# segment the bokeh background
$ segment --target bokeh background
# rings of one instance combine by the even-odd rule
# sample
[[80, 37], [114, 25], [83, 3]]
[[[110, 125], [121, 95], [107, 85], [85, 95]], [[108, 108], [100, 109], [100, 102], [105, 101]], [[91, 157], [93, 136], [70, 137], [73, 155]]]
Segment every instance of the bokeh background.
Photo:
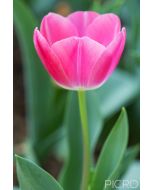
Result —
[[[122, 106], [126, 106], [129, 120], [129, 142], [128, 147], [139, 148], [140, 136], [140, 86], [140, 34], [140, 4], [139, 0], [51, 0], [14, 0], [14, 83], [14, 153], [31, 159], [53, 175], [55, 178], [59, 177], [59, 172], [63, 173], [65, 163], [69, 162], [69, 157], [76, 160], [80, 150], [75, 146], [77, 141], [79, 147], [79, 134], [76, 127], [80, 125], [79, 121], [77, 100], [75, 92], [69, 92], [56, 86], [51, 80], [47, 73], [43, 68], [41, 63], [34, 49], [33, 42], [33, 31], [35, 27], [40, 25], [40, 22], [44, 15], [51, 11], [56, 12], [65, 16], [74, 11], [79, 10], [93, 10], [101, 13], [112, 12], [117, 14], [121, 17], [122, 24], [127, 30], [127, 40], [125, 50], [119, 66], [107, 82], [100, 88], [91, 92], [87, 92], [88, 112], [92, 128], [90, 133], [93, 140], [94, 159], [96, 160], [104, 142], [110, 130], [117, 118], [120, 112]], [[133, 166], [133, 172], [139, 175], [139, 154], [137, 154]], [[14, 185], [18, 187], [18, 182], [16, 176], [16, 168], [14, 163]]]

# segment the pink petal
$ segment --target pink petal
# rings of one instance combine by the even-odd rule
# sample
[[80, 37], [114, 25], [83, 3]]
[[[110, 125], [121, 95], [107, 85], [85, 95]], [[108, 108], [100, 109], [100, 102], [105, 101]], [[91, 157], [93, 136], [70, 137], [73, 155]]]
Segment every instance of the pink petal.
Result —
[[50, 44], [68, 37], [75, 36], [77, 35], [77, 31], [74, 25], [66, 18], [57, 14], [53, 13], [49, 13], [48, 15], [44, 17], [41, 23], [40, 31]]
[[[49, 45], [45, 38], [42, 35], [38, 30], [37, 27], [34, 31], [34, 45], [37, 52], [46, 70], [48, 71], [49, 75], [51, 75], [55, 81], [57, 81], [61, 84], [65, 84], [69, 86], [70, 86], [70, 83], [65, 74], [61, 65], [57, 64], [56, 65], [57, 61], [55, 63], [54, 60], [57, 59], [51, 50]], [[52, 61], [52, 57], [54, 58]]]
[[119, 33], [111, 43], [107, 46], [106, 50], [101, 56], [96, 64], [92, 70], [92, 74], [90, 79], [89, 80], [89, 86], [94, 86], [94, 88], [101, 86], [108, 78], [112, 73], [119, 62], [120, 58], [124, 48], [126, 36], [125, 27], [124, 29], [123, 27], [122, 32]]
[[124, 28], [122, 28], [122, 32], [119, 34], [117, 36], [107, 47], [107, 51], [108, 51], [112, 53], [112, 61], [111, 66], [109, 71], [109, 75], [111, 74], [116, 67], [119, 62], [125, 46], [126, 38], [126, 29]]
[[87, 37], [88, 36], [96, 41], [97, 41], [103, 45], [107, 46], [114, 38], [120, 31], [121, 27], [121, 25], [119, 17], [114, 14], [105, 14], [98, 16], [88, 27], [86, 33]]
[[87, 28], [98, 15], [99, 17], [99, 14], [95, 12], [91, 11], [78, 11], [76, 12], [75, 12], [69, 15], [67, 18], [76, 26], [79, 36], [81, 36], [85, 35], [86, 28]]
[[[56, 65], [61, 64], [66, 75], [71, 82], [74, 89], [83, 88], [89, 88], [89, 86], [87, 86], [89, 77], [92, 73], [91, 72], [92, 68], [99, 58], [104, 51], [105, 47], [91, 39], [87, 37], [80, 38], [76, 37], [72, 37], [64, 40], [62, 40], [53, 44], [51, 48], [54, 53], [58, 59], [54, 60], [55, 63], [56, 61]], [[71, 88], [69, 87], [67, 86], [67, 88]], [[67, 84], [63, 85], [66, 86], [66, 85]]]

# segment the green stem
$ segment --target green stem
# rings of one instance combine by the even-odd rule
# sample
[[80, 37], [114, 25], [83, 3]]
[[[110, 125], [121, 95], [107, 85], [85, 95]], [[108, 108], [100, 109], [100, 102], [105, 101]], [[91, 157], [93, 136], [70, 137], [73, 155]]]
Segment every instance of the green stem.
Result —
[[86, 105], [85, 92], [83, 91], [78, 91], [79, 104], [80, 114], [82, 130], [82, 134], [83, 148], [83, 170], [82, 179], [81, 190], [87, 190], [88, 188], [89, 177], [90, 163], [90, 153], [89, 136], [88, 126], [87, 117], [87, 110]]

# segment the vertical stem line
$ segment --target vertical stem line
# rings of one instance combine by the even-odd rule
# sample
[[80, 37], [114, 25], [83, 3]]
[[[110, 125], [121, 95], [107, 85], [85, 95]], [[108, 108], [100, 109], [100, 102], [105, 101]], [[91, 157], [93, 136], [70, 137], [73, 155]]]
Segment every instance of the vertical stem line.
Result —
[[87, 113], [86, 100], [85, 96], [85, 92], [83, 91], [78, 91], [79, 106], [81, 122], [82, 129], [82, 133], [83, 149], [83, 168], [82, 179], [81, 190], [87, 190], [88, 188], [89, 177], [90, 169], [90, 151], [89, 134], [88, 126]]

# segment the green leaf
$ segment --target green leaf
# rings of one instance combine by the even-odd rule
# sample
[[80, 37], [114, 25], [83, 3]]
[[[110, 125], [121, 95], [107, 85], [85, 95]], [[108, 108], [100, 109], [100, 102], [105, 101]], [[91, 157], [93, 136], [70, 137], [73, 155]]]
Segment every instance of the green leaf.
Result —
[[16, 156], [17, 168], [17, 173], [20, 186], [21, 190], [57, 190], [63, 190], [63, 189], [55, 179], [45, 171], [41, 168], [32, 162], [28, 160], [18, 156]]
[[125, 109], [123, 108], [119, 117], [117, 121], [104, 144], [103, 148], [100, 155], [96, 166], [95, 171], [91, 184], [91, 189], [94, 190], [99, 190], [104, 189], [104, 185], [106, 179], [107, 180], [112, 176], [115, 171], [119, 166], [124, 155], [125, 150], [127, 145], [128, 137], [128, 124], [127, 115]]
[[[19, 43], [22, 55], [24, 76], [26, 99], [27, 120], [28, 130], [28, 137], [32, 146], [35, 146], [38, 154], [42, 156], [41, 152], [44, 153], [44, 150], [41, 151], [39, 147], [37, 147], [39, 143], [41, 143], [47, 139], [49, 139], [49, 135], [57, 129], [60, 124], [62, 120], [62, 114], [64, 106], [64, 102], [65, 94], [62, 89], [57, 89], [51, 82], [50, 77], [44, 69], [38, 57], [34, 48], [33, 41], [33, 31], [36, 26], [38, 26], [38, 23], [29, 8], [23, 1], [19, 0], [14, 0], [14, 21], [15, 29]], [[41, 147], [45, 149], [42, 145]], [[56, 109], [52, 108], [56, 107]]]
[[[69, 155], [60, 177], [61, 182], [66, 190], [71, 190], [72, 186], [72, 190], [76, 190], [80, 189], [82, 170], [82, 157], [83, 153], [82, 146], [82, 137], [81, 124], [79, 110], [78, 100], [77, 93], [75, 92], [71, 92], [68, 98], [66, 114], [64, 126], [66, 127], [67, 133]], [[97, 102], [96, 101], [96, 96], [97, 95], [92, 92], [87, 92], [86, 94], [88, 119], [89, 129], [90, 138], [91, 150], [92, 156], [99, 135], [102, 129], [102, 120]]]
[[105, 84], [93, 92], [96, 93], [98, 100], [98, 104], [100, 107], [101, 114], [104, 119], [106, 119], [121, 109], [121, 107], [126, 106], [138, 96], [140, 91], [139, 77], [139, 73], [138, 71], [132, 74], [122, 70], [118, 69], [111, 75], [111, 76]]

